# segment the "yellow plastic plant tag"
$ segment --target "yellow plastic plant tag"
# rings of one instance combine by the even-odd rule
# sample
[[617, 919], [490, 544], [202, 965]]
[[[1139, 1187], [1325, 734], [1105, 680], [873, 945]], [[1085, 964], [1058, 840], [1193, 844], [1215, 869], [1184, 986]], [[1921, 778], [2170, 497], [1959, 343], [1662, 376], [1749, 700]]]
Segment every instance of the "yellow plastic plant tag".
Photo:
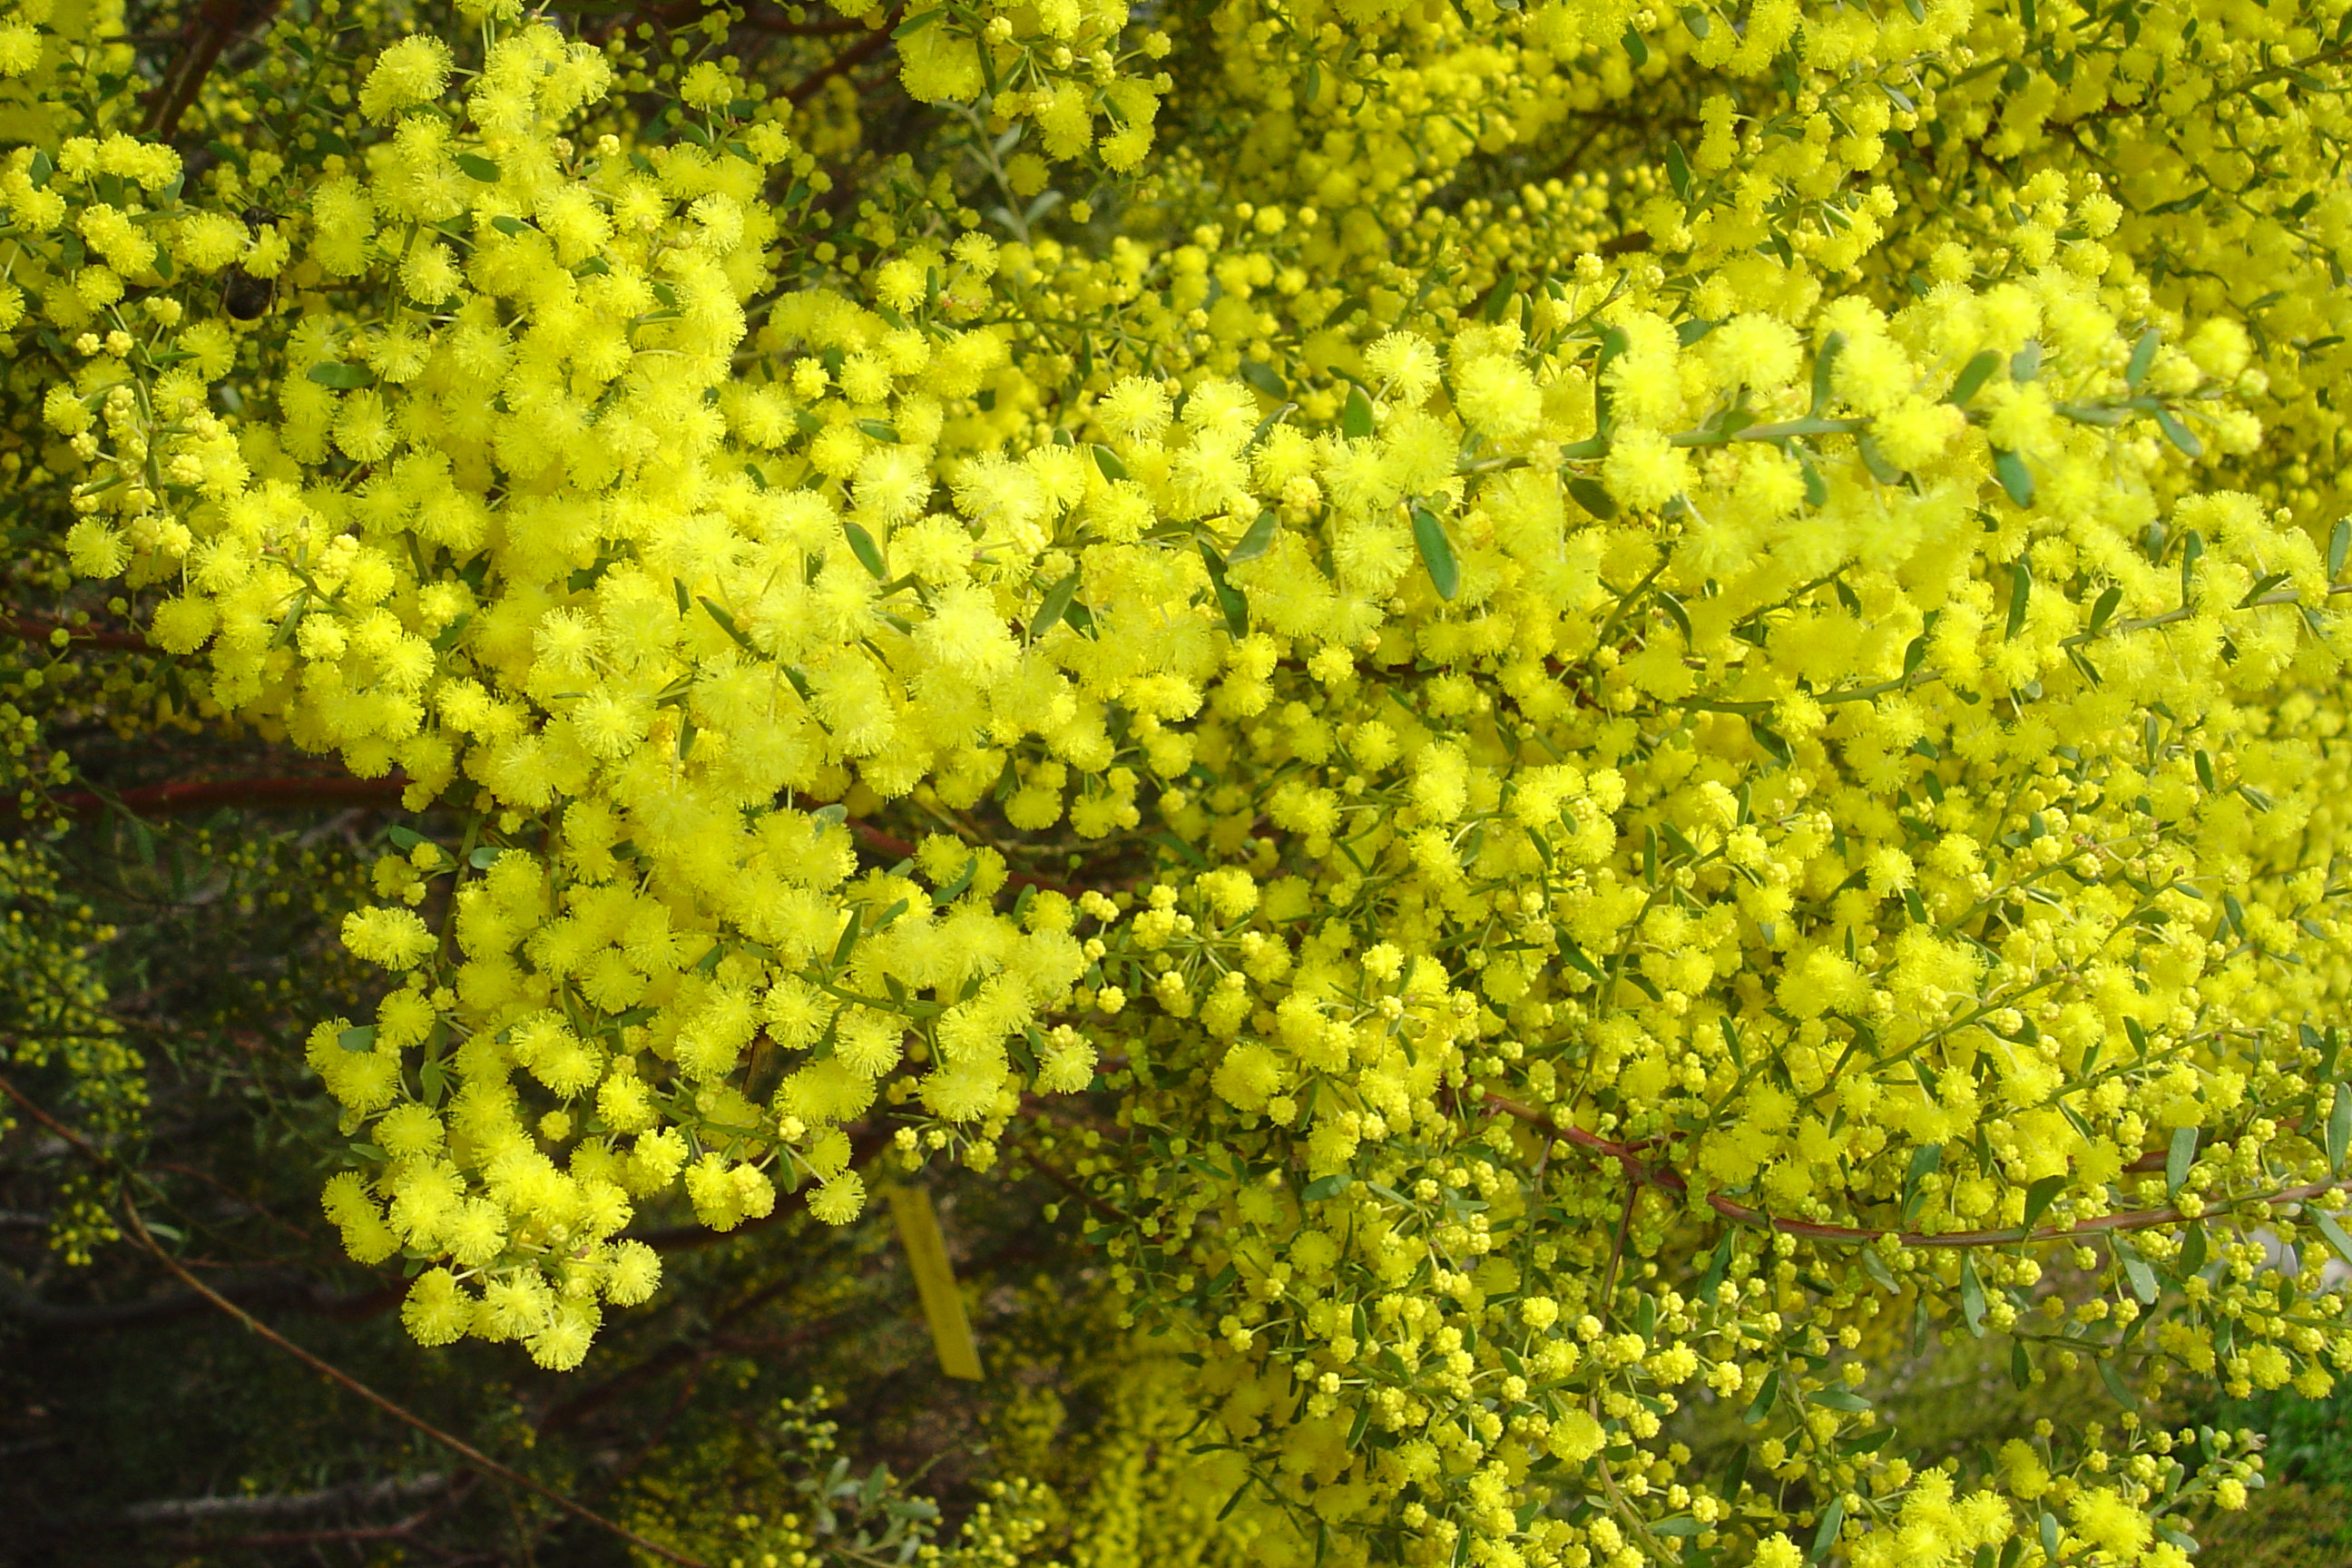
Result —
[[926, 1189], [896, 1184], [887, 1191], [899, 1238], [906, 1250], [941, 1369], [950, 1377], [975, 1382], [983, 1377], [977, 1350], [935, 1213]]

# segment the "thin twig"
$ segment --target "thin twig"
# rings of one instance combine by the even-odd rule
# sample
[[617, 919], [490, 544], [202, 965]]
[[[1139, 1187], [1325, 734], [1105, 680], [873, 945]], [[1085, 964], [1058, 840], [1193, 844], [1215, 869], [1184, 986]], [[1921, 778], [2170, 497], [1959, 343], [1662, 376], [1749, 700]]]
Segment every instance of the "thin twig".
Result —
[[530, 1492], [601, 1530], [683, 1568], [708, 1568], [707, 1564], [644, 1536], [492, 1458], [458, 1436], [440, 1429], [317, 1355], [279, 1334], [214, 1290], [179, 1263], [150, 1234], [126, 1184], [120, 1196], [134, 1238], [189, 1288], [250, 1331], [331, 1381], [450, 1450], [487, 1474]]
[[1033, 1168], [1114, 1223], [1123, 1226], [1129, 1221], [1129, 1216], [1042, 1156], [1024, 1140], [1013, 1138], [1009, 1141]]
[[260, 1216], [305, 1245], [315, 1245], [319, 1238], [315, 1235], [278, 1215], [249, 1195], [238, 1192], [215, 1176], [198, 1168], [179, 1162], [155, 1161], [152, 1168], [186, 1176], [204, 1184], [240, 1205], [249, 1213]]
[[[118, 1194], [133, 1238], [189, 1289], [251, 1331], [338, 1384], [441, 1445], [490, 1476], [528, 1490], [592, 1524], [683, 1568], [708, 1568], [707, 1564], [645, 1537], [489, 1457], [461, 1438], [444, 1431], [268, 1327], [204, 1282], [164, 1249], [149, 1231], [125, 1181]], [[122, 1163], [39, 1107], [6, 1079], [0, 1076], [0, 1089], [35, 1120], [95, 1160], [128, 1177]]]
[[1613, 1316], [1614, 1289], [1640, 1187], [1637, 1184], [1629, 1184], [1615, 1230], [1611, 1254], [1599, 1300], [1601, 1312]]

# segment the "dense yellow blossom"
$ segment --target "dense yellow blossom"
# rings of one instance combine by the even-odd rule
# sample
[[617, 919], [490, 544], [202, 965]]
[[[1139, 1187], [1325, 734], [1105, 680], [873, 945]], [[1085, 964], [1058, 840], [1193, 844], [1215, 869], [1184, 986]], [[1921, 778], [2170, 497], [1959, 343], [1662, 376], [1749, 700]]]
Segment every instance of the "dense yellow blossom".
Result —
[[[1141, 1408], [1201, 1447], [1181, 1474], [1129, 1452], [1078, 1511], [1104, 1564], [1188, 1550], [1269, 1563], [1873, 1564], [2183, 1563], [2179, 1514], [2252, 1472], [2231, 1438], [2140, 1426], [2019, 1436], [1990, 1472], [1916, 1467], [1856, 1385], [1904, 1331], [2008, 1336], [2021, 1380], [2096, 1359], [2126, 1393], [2184, 1375], [2320, 1394], [2352, 1356], [2341, 1295], [2320, 1290], [2352, 1120], [2343, 1073], [2347, 500], [2338, 490], [2351, 227], [2342, 0], [1644, 7], [1612, 0], [1233, 0], [1143, 16], [1076, 0], [838, 10], [857, 30], [713, 11], [675, 35], [467, 0], [450, 12], [325, 5], [193, 99], [203, 139], [147, 134], [110, 11], [21, 3], [4, 25], [7, 475], [69, 488], [51, 531], [77, 573], [114, 584], [218, 719], [404, 784], [407, 807], [343, 940], [390, 977], [373, 1016], [318, 1020], [305, 1048], [367, 1160], [324, 1193], [354, 1258], [413, 1266], [405, 1322], [427, 1344], [478, 1334], [564, 1368], [658, 1276], [632, 1218], [672, 1200], [723, 1230], [799, 1203], [835, 1225], [861, 1214], [875, 1158], [1049, 1173], [1082, 1196]], [[1692, 1403], [1741, 1410], [1755, 1440], [1730, 1474], [1698, 1468], [1667, 1423]]]

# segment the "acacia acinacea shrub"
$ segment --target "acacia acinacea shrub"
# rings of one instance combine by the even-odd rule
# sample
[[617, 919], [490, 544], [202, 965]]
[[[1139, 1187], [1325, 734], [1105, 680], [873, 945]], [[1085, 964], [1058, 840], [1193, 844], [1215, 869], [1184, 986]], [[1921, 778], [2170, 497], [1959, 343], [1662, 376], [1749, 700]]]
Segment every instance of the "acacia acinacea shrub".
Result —
[[[157, 746], [232, 731], [329, 759], [400, 809], [345, 944], [387, 976], [373, 1014], [316, 1017], [304, 1049], [355, 1151], [322, 1196], [354, 1259], [406, 1268], [415, 1338], [507, 1340], [559, 1370], [663, 1286], [633, 1219], [674, 1203], [721, 1230], [789, 1205], [847, 1224], [885, 1180], [1059, 1183], [1140, 1422], [1165, 1433], [1086, 1559], [1457, 1565], [2181, 1565], [2198, 1510], [2241, 1506], [2256, 1468], [2242, 1439], [2104, 1408], [2014, 1431], [1988, 1464], [1931, 1463], [1877, 1409], [1874, 1370], [1924, 1337], [1996, 1337], [2021, 1384], [2088, 1367], [2148, 1411], [2189, 1383], [2324, 1394], [2352, 1353], [2329, 1251], [2346, 1251], [2346, 656], [2349, 6], [2342, 0], [1699, 0], [1675, 12], [1613, 0], [839, 0], [819, 6], [336, 0], [127, 17], [120, 0], [15, 0], [0, 26], [1, 462], [17, 549], [162, 658], [130, 709]], [[1745, 1436], [1702, 1463], [1685, 1438], [1709, 1410]], [[27, 812], [68, 773], [17, 747]]]

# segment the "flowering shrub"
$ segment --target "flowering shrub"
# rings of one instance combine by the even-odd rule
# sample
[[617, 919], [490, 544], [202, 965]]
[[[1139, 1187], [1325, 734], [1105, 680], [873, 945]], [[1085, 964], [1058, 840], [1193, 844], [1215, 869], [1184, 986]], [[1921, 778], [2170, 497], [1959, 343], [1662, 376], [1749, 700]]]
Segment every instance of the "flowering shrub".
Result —
[[[152, 721], [245, 729], [392, 784], [408, 810], [343, 941], [394, 978], [373, 1016], [319, 1018], [306, 1050], [360, 1152], [323, 1198], [355, 1259], [408, 1261], [415, 1338], [514, 1340], [558, 1369], [660, 1284], [632, 1216], [676, 1194], [719, 1230], [793, 1203], [846, 1224], [881, 1168], [1059, 1181], [1139, 1347], [1193, 1454], [1149, 1504], [1265, 1563], [2181, 1564], [2194, 1506], [2241, 1503], [2252, 1464], [2232, 1438], [2119, 1418], [2019, 1433], [1981, 1472], [1916, 1463], [1862, 1388], [1903, 1334], [2001, 1335], [2021, 1383], [2094, 1363], [2126, 1402], [2186, 1377], [2322, 1394], [2352, 1352], [2342, 1295], [2322, 1291], [2352, 1129], [2341, 1042], [2347, 544], [2336, 489], [2352, 203], [2341, 181], [2351, 9], [2336, 0], [1637, 7], [1613, 0], [1345, 0], [608, 8], [314, 0], [244, 38], [207, 7], [169, 49], [137, 42], [115, 0], [18, 0], [0, 26], [5, 470], [23, 529], [163, 653], [184, 698]], [[1752, 1436], [1727, 1471], [1695, 1465], [1675, 1413], [1719, 1402]]]

